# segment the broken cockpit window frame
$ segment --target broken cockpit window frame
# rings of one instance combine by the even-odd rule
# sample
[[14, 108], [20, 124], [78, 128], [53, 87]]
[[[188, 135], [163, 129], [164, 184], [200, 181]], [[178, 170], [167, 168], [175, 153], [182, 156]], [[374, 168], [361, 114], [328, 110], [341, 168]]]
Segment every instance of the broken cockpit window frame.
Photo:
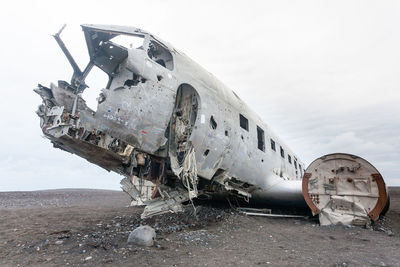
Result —
[[89, 89], [82, 92], [82, 98], [85, 100], [86, 104], [91, 110], [96, 111], [99, 104], [103, 103], [106, 99], [106, 95], [101, 91], [102, 87], [108, 89], [112, 77], [108, 75], [102, 70], [95, 65], [88, 74], [85, 81], [90, 87]]
[[[59, 36], [64, 27], [54, 36], [70, 63], [74, 70], [70, 86], [76, 93], [83, 92], [88, 87], [85, 83], [85, 79], [93, 67], [96, 66], [109, 75], [109, 80], [106, 88], [109, 89], [113, 79], [120, 71], [120, 65], [128, 58], [129, 50], [134, 49], [143, 50], [151, 60], [168, 69], [173, 71], [173, 57], [167, 46], [162, 43], [149, 34], [139, 29], [131, 27], [119, 27], [107, 25], [88, 25], [82, 25], [90, 58], [89, 62], [83, 71], [81, 71], [62, 41]], [[159, 81], [163, 78], [159, 75], [158, 79]]]
[[[108, 80], [107, 84], [101, 85], [97, 82], [98, 78], [93, 80], [91, 77], [99, 77], [100, 74], [94, 74], [91, 72], [96, 72], [96, 68], [93, 68], [88, 74], [87, 81], [95, 84], [95, 88], [104, 88], [109, 89], [113, 78], [118, 72], [119, 65], [128, 57], [128, 49], [144, 49], [144, 36], [110, 33], [107, 34], [103, 32], [93, 30], [85, 33], [87, 43], [91, 62], [102, 71], [108, 75]], [[96, 110], [97, 105], [103, 102], [105, 98], [104, 94], [100, 93], [96, 89], [94, 93], [93, 90], [85, 90], [83, 93], [88, 105], [91, 109]], [[97, 101], [93, 102], [95, 98]]]
[[[89, 53], [91, 62], [97, 66], [105, 72], [110, 76], [114, 76], [118, 71], [118, 67], [128, 56], [128, 49], [129, 49], [140, 42], [135, 41], [135, 37], [142, 38], [140, 39], [144, 40], [144, 36], [131, 36], [123, 34], [111, 33], [93, 30], [84, 31]], [[142, 45], [144, 42], [142, 40]]]
[[[105, 29], [90, 25], [82, 25], [88, 49], [90, 61], [82, 72], [59, 36], [65, 27], [65, 24], [61, 29], [54, 37], [66, 56], [74, 70], [70, 86], [76, 93], [84, 93], [90, 108], [94, 110], [97, 105], [105, 100], [104, 94], [87, 90], [86, 80], [93, 83], [95, 88], [104, 88], [109, 89], [114, 76], [118, 73], [120, 64], [125, 61], [128, 56], [128, 50], [136, 48], [144, 50], [145, 39], [146, 35], [139, 30], [131, 32], [124, 32]], [[102, 79], [100, 72], [106, 73], [108, 77], [108, 81]], [[91, 99], [95, 100], [94, 94], [98, 95], [96, 103], [91, 103]], [[102, 80], [102, 85], [98, 84]]]
[[165, 47], [161, 44], [153, 40], [150, 40], [147, 52], [149, 58], [156, 62], [158, 64], [171, 71], [172, 71], [174, 66], [173, 61], [173, 57], [170, 51]]
[[108, 40], [116, 44], [129, 49], [144, 49], [144, 37], [140, 36], [128, 35], [118, 35]]

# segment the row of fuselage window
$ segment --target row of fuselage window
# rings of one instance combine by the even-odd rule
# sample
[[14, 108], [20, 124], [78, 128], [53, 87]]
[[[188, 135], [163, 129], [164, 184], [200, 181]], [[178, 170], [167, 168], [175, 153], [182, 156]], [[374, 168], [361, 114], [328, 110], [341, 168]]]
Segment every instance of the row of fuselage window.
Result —
[[[264, 130], [257, 126], [257, 143], [258, 149], [264, 152], [265, 152], [265, 137]], [[247, 131], [249, 131], [249, 124], [248, 119], [241, 114], [239, 114], [240, 123], [240, 127]], [[300, 170], [300, 175], [302, 175], [302, 168], [300, 164], [297, 164], [297, 160], [293, 158], [293, 164], [296, 170], [297, 170], [298, 167]], [[271, 149], [276, 152], [276, 145], [275, 141], [272, 138], [270, 139]], [[280, 147], [280, 154], [282, 158], [285, 158], [285, 152], [281, 145]], [[292, 159], [291, 154], [290, 156], [289, 153], [287, 158], [289, 163], [292, 164]]]

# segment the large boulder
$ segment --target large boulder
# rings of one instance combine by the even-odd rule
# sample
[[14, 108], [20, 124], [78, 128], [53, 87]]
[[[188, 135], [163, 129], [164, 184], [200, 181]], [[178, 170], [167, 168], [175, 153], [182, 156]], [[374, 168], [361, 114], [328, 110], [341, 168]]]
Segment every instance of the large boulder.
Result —
[[145, 225], [146, 226], [141, 226], [137, 228], [131, 232], [128, 238], [128, 243], [132, 243], [137, 245], [146, 246], [153, 246], [156, 235], [155, 231], [152, 227]]

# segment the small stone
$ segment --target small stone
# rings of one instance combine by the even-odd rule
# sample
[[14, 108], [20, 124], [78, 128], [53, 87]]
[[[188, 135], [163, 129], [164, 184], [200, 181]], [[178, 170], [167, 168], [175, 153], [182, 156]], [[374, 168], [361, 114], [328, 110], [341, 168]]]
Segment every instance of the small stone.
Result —
[[91, 260], [92, 258], [92, 256], [89, 256], [85, 258], [85, 261]]
[[54, 243], [57, 245], [59, 245], [63, 244], [63, 240], [58, 240]]
[[153, 246], [154, 244], [154, 240], [156, 236], [155, 230], [151, 227], [146, 225], [145, 226], [141, 226], [137, 228], [133, 231], [130, 234], [128, 238], [128, 243], [131, 243], [143, 246]]

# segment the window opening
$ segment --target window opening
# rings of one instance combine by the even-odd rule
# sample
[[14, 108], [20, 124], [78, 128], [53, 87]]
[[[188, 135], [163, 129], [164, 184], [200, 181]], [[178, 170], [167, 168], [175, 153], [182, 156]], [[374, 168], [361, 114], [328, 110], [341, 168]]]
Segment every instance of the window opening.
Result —
[[271, 143], [271, 149], [274, 151], [276, 151], [276, 147], [275, 142], [273, 139], [270, 139]]
[[248, 119], [241, 114], [239, 114], [240, 116], [240, 127], [246, 130], [247, 131], [249, 131], [248, 123]]
[[280, 153], [282, 158], [285, 158], [285, 154], [284, 150], [280, 145]]
[[126, 35], [118, 35], [118, 36], [111, 38], [110, 41], [114, 43], [123, 47], [132, 49], [133, 48], [139, 49], [143, 49], [144, 38], [140, 36]]
[[257, 135], [258, 145], [258, 149], [262, 150], [260, 151], [265, 151], [265, 139], [264, 132], [258, 125], [257, 127]]
[[291, 157], [292, 156], [288, 155], [288, 161], [291, 165], [292, 162]]
[[217, 124], [213, 116], [211, 116], [210, 119], [210, 126], [212, 129], [216, 129], [217, 128]]
[[90, 87], [83, 91], [82, 96], [83, 100], [84, 98], [87, 106], [94, 111], [96, 111], [99, 104], [103, 103], [105, 100], [105, 96], [101, 93], [101, 89], [105, 87], [109, 82], [110, 79], [108, 75], [102, 70], [96, 66], [94, 66], [86, 78], [85, 81]]
[[169, 50], [160, 44], [154, 41], [150, 41], [149, 47], [147, 52], [149, 57], [150, 58], [160, 65], [170, 70], [173, 70], [173, 59], [172, 55]]

